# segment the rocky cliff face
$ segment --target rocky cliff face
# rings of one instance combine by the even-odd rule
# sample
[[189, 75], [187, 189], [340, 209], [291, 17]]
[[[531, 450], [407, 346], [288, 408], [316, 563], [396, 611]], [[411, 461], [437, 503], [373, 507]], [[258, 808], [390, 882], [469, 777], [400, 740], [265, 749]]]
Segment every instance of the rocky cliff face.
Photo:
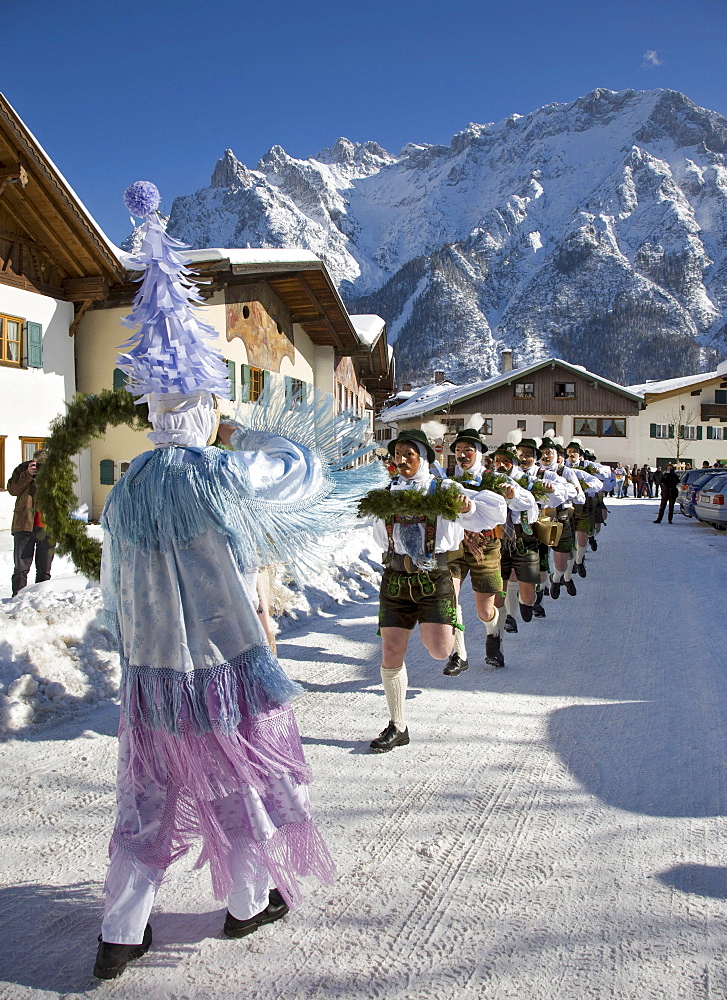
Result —
[[277, 145], [250, 171], [228, 149], [216, 166], [209, 187], [174, 201], [169, 232], [196, 247], [304, 247], [323, 257], [352, 312], [377, 312], [386, 319], [402, 380], [423, 381], [438, 367], [455, 380], [476, 378], [496, 372], [501, 348], [512, 347], [520, 364], [554, 353], [628, 385], [654, 376], [668, 377], [710, 368], [727, 350], [727, 120], [672, 91], [624, 92], [597, 90], [570, 104], [555, 104], [490, 125], [471, 124], [443, 147], [410, 143], [394, 156], [374, 142], [359, 144], [342, 139], [308, 160], [295, 160]]

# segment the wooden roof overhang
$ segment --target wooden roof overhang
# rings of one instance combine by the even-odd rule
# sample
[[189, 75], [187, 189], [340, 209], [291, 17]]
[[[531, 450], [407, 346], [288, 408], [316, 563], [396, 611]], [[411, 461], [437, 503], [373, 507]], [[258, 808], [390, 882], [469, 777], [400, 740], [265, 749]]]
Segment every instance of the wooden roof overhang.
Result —
[[78, 311], [105, 297], [110, 283], [121, 279], [124, 271], [111, 246], [51, 161], [4, 97], [0, 93], [0, 238], [4, 245], [2, 273], [0, 281], [77, 303], [76, 323], [80, 318]]

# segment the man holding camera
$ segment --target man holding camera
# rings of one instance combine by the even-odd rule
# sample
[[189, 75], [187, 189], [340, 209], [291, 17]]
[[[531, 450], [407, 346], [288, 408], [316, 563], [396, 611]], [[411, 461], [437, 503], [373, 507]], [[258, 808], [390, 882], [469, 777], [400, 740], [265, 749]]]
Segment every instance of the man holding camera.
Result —
[[12, 595], [14, 596], [27, 585], [28, 573], [35, 557], [36, 576], [35, 583], [49, 580], [55, 548], [46, 535], [41, 514], [36, 504], [36, 474], [46, 456], [45, 450], [37, 449], [31, 461], [22, 463], [16, 468], [7, 483], [7, 490], [16, 500], [11, 530], [14, 541], [14, 570], [12, 578]]

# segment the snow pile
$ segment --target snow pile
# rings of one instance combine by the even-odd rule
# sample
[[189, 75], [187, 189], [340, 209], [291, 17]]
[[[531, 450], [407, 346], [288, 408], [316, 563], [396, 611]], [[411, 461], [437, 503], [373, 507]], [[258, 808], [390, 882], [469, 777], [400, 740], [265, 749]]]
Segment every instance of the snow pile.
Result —
[[[67, 560], [55, 560], [53, 569], [62, 574], [48, 582], [28, 586], [14, 598], [6, 598], [0, 605], [0, 736], [16, 736], [31, 724], [43, 723], [97, 701], [117, 697], [121, 669], [114, 635], [95, 621], [102, 605], [100, 587], [68, 569]], [[271, 607], [281, 633], [292, 631], [299, 622], [347, 602], [370, 598], [378, 586], [379, 553], [369, 528], [362, 527], [332, 541], [330, 554], [314, 583], [300, 590], [286, 580], [284, 567], [277, 567], [271, 594]], [[12, 571], [11, 553], [0, 551], [0, 568], [8, 582]]]
[[0, 734], [14, 734], [33, 722], [41, 722], [102, 698], [113, 697], [118, 690], [120, 676], [119, 659], [113, 636], [105, 629], [94, 624], [100, 605], [100, 589], [79, 575], [59, 577], [46, 583], [31, 585], [6, 602], [0, 612]]

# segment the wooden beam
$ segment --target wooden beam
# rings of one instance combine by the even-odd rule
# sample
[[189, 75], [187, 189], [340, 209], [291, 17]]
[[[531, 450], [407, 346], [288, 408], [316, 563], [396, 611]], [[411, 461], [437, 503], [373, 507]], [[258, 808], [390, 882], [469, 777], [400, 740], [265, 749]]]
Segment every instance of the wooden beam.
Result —
[[106, 299], [108, 294], [108, 281], [102, 276], [91, 276], [87, 277], [67, 279], [62, 283], [68, 300], [73, 302], [102, 301]]
[[89, 309], [92, 304], [93, 300], [89, 299], [81, 303], [75, 303], [75, 317], [69, 329], [69, 336], [74, 337], [76, 331], [87, 310]]
[[333, 337], [336, 346], [339, 350], [343, 350], [343, 345], [340, 336], [329, 319], [324, 308], [320, 302], [305, 276], [301, 272], [297, 276], [298, 282], [302, 288], [306, 296], [320, 315], [318, 322], [322, 321]]

